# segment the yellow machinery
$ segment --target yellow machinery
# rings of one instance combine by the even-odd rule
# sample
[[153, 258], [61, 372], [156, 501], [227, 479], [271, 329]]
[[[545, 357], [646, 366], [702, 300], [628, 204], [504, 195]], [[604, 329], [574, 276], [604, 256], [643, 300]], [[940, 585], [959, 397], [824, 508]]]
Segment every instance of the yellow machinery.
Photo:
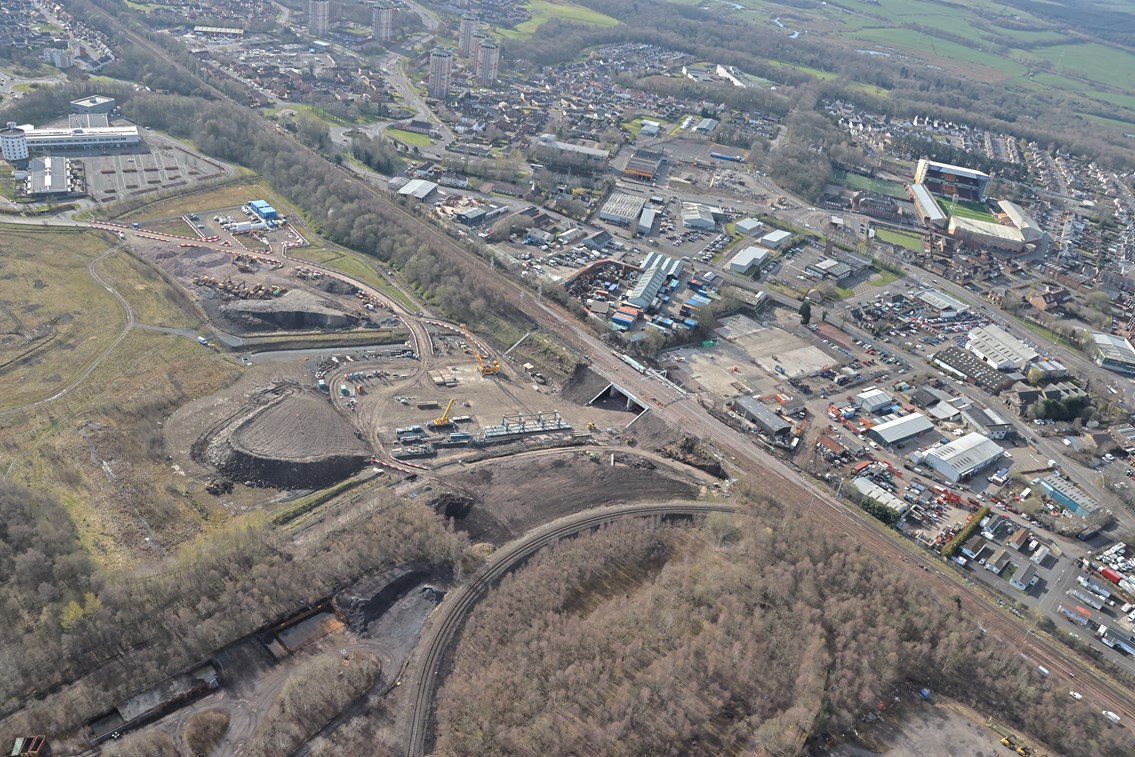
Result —
[[447, 427], [453, 424], [449, 417], [449, 414], [451, 409], [455, 403], [456, 399], [451, 399], [440, 417], [431, 422], [429, 425], [434, 428], [441, 427]]
[[464, 324], [462, 323], [460, 327], [477, 361], [483, 375], [492, 375], [501, 371], [501, 365], [497, 360], [493, 359], [487, 363], [481, 353], [480, 347]]

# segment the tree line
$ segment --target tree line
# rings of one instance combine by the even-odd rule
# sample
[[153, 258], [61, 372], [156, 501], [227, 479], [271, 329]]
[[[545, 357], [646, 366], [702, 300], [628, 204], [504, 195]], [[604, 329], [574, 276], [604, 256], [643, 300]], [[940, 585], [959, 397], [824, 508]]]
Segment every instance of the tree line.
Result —
[[798, 754], [850, 732], [864, 716], [898, 696], [911, 701], [923, 685], [1034, 734], [1060, 753], [1119, 754], [1135, 750], [1135, 739], [1126, 730], [1109, 728], [1087, 705], [1068, 702], [1067, 693], [1046, 685], [1015, 650], [986, 635], [950, 601], [929, 588], [920, 574], [903, 573], [883, 559], [820, 526], [813, 517], [769, 494], [758, 481], [742, 482], [740, 497], [749, 507], [746, 516], [713, 516], [700, 533], [635, 524], [615, 526], [550, 547], [502, 582], [475, 611], [458, 642], [454, 667], [438, 697], [438, 752], [450, 754]]
[[367, 573], [384, 567], [420, 560], [445, 568], [461, 561], [465, 544], [431, 512], [382, 489], [375, 492], [363, 515], [302, 546], [293, 545], [261, 518], [246, 520], [221, 533], [204, 537], [146, 575], [101, 571], [89, 557], [63, 507], [52, 496], [0, 482], [0, 567], [6, 580], [0, 585], [0, 609], [10, 621], [0, 625], [0, 680], [4, 680], [2, 707], [10, 713], [35, 693], [40, 697], [7, 721], [5, 732], [65, 732], [104, 711], [107, 706], [152, 684], [252, 632], [283, 619]]

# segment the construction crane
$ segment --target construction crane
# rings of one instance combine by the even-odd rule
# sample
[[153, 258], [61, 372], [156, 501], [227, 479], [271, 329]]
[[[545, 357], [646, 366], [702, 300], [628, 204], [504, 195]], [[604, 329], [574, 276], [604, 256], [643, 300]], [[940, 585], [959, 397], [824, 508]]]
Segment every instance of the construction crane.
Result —
[[432, 428], [444, 428], [455, 425], [449, 418], [449, 413], [456, 401], [455, 399], [451, 399], [440, 417], [432, 421], [429, 425]]
[[472, 350], [480, 368], [482, 375], [492, 375], [501, 372], [501, 365], [496, 359], [492, 359], [491, 362], [486, 362], [485, 357], [482, 356], [480, 347], [477, 341], [475, 340], [465, 324], [461, 324], [460, 328]]

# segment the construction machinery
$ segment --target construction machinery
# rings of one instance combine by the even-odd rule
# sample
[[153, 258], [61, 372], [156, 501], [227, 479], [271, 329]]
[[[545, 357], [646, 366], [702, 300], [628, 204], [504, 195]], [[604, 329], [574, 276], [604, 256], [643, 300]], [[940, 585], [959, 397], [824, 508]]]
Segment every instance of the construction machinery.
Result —
[[455, 399], [451, 399], [447, 404], [441, 416], [432, 421], [429, 425], [430, 429], [447, 428], [456, 425], [450, 418], [449, 413], [456, 401]]
[[486, 360], [486, 356], [482, 355], [479, 343], [475, 340], [465, 324], [461, 324], [460, 328], [464, 335], [480, 368], [482, 375], [493, 375], [501, 371], [501, 364], [495, 359]]

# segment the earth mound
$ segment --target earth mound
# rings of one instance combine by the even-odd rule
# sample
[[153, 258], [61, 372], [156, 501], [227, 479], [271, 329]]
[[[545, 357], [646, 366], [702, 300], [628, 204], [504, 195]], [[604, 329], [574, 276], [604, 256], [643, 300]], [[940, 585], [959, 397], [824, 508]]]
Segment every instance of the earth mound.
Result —
[[221, 315], [238, 326], [251, 330], [260, 330], [267, 328], [290, 330], [325, 329], [340, 329], [352, 327], [358, 322], [358, 317], [345, 311], [333, 303], [306, 291], [290, 290], [279, 297], [265, 300], [239, 300], [226, 304], [220, 308]]
[[370, 458], [370, 451], [356, 435], [349, 422], [336, 412], [324, 395], [296, 384], [279, 384], [255, 393], [241, 410], [217, 424], [199, 439], [192, 450], [196, 460], [214, 468], [227, 478], [260, 486], [284, 489], [316, 489], [330, 485], [356, 472]]

